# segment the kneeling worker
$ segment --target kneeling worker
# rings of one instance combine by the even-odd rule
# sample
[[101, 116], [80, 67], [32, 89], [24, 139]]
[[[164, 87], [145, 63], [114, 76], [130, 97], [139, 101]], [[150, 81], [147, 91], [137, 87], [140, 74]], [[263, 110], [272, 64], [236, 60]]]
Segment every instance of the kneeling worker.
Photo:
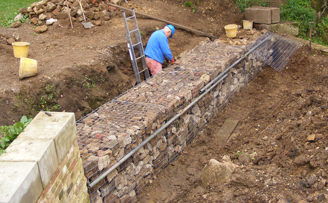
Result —
[[174, 63], [174, 59], [172, 55], [171, 51], [169, 47], [168, 38], [172, 38], [174, 33], [175, 33], [175, 29], [173, 25], [166, 25], [163, 29], [155, 31], [150, 37], [147, 44], [145, 51], [146, 61], [147, 66], [150, 71], [151, 75], [155, 75], [156, 74], [162, 70], [162, 65], [166, 57], [172, 63]]

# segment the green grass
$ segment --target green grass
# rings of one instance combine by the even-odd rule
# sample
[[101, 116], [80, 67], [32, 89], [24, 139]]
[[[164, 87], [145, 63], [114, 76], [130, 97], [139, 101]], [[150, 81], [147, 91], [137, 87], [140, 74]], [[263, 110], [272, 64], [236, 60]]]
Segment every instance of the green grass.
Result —
[[19, 9], [22, 8], [30, 6], [33, 3], [37, 1], [38, 0], [0, 0], [1, 1], [0, 6], [0, 27], [9, 27], [14, 21], [15, 16], [19, 13]]

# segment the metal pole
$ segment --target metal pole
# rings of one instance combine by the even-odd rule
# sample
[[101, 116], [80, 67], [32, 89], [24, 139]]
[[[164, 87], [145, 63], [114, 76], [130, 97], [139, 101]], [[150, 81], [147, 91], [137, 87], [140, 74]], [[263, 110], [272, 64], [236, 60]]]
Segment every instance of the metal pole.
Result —
[[256, 48], [262, 44], [272, 36], [269, 36], [266, 38], [261, 42], [255, 46], [250, 50], [242, 57], [240, 58], [231, 65], [224, 71], [215, 78], [204, 87], [199, 91], [201, 92], [205, 91], [205, 90], [219, 79], [228, 72], [232, 68], [245, 58], [245, 57], [255, 50]]
[[309, 43], [310, 50], [311, 52], [311, 46], [312, 36], [312, 32], [313, 22], [309, 22], [310, 26], [310, 45]]
[[97, 178], [91, 183], [89, 185], [90, 188], [94, 187], [97, 183], [98, 183], [110, 173], [114, 170], [125, 161], [129, 158], [135, 153], [142, 147], [146, 144], [163, 130], [165, 129], [194, 105], [203, 97], [210, 91], [218, 84], [224, 79], [226, 78], [228, 74], [225, 75], [213, 85], [198, 97], [193, 101], [179, 113], [177, 114], [166, 123], [157, 130], [149, 137], [141, 143], [138, 146], [123, 157], [106, 171]]

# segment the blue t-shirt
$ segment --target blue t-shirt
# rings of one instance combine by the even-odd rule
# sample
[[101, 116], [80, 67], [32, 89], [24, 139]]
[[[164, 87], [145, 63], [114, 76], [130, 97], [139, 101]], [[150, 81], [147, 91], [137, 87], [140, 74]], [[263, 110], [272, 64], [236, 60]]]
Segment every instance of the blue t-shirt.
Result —
[[165, 57], [170, 60], [174, 59], [173, 58], [170, 48], [169, 49], [168, 39], [165, 34], [163, 30], [157, 30], [151, 35], [149, 39], [146, 47], [145, 52], [146, 57], [153, 59], [158, 62], [163, 63], [165, 59]]

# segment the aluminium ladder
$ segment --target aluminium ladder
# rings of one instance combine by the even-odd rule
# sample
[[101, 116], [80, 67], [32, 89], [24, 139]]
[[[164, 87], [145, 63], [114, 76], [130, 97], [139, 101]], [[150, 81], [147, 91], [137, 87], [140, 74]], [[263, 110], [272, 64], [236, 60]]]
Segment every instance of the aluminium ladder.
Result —
[[[128, 17], [127, 18], [124, 11], [122, 11], [125, 25], [127, 32], [126, 36], [128, 49], [134, 72], [136, 80], [136, 84], [139, 84], [141, 81], [140, 73], [144, 73], [145, 79], [146, 81], [149, 77], [150, 79], [150, 74], [146, 64], [145, 56], [142, 42], [140, 33], [137, 22], [136, 15], [133, 7], [132, 10], [132, 16]], [[132, 31], [130, 31], [127, 20], [129, 19], [133, 19], [134, 21], [134, 27]], [[139, 56], [140, 57], [136, 58], [135, 47], [137, 47], [139, 52]], [[141, 66], [141, 71], [139, 71], [138, 62], [138, 60], [141, 60], [142, 68]], [[131, 34], [135, 34], [134, 35], [136, 42], [134, 45], [131, 36]]]

